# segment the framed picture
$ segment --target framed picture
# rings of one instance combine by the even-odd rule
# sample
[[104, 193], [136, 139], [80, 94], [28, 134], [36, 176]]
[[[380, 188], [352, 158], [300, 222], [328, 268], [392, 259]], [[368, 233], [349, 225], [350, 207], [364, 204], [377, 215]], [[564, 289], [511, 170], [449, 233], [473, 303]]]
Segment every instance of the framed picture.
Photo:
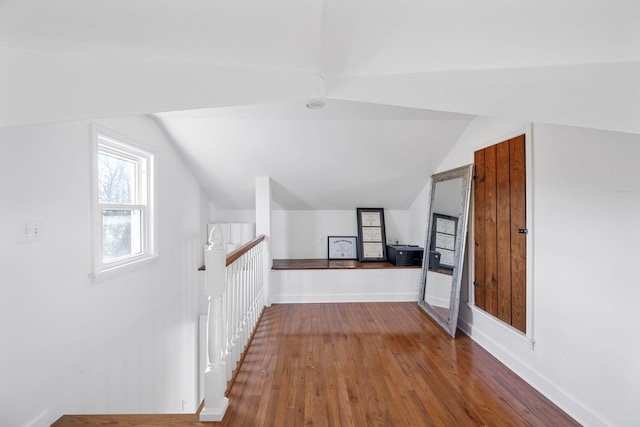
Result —
[[431, 247], [429, 251], [439, 253], [439, 268], [448, 269], [453, 269], [455, 256], [455, 252], [456, 234], [458, 219], [457, 217], [433, 213], [432, 225]]
[[357, 208], [358, 240], [358, 259], [361, 261], [387, 261], [386, 250], [386, 240], [383, 208]]
[[327, 240], [328, 242], [328, 259], [334, 259], [353, 260], [358, 259], [357, 254], [357, 237], [353, 236], [328, 236]]

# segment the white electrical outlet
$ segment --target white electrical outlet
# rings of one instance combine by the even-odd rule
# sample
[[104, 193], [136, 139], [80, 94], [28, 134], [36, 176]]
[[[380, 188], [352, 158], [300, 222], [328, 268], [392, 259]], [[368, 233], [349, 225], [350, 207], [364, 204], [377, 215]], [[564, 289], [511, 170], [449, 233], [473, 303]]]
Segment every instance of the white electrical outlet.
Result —
[[35, 221], [18, 221], [18, 242], [23, 243], [34, 242], [43, 240], [43, 230], [42, 221], [33, 220]]

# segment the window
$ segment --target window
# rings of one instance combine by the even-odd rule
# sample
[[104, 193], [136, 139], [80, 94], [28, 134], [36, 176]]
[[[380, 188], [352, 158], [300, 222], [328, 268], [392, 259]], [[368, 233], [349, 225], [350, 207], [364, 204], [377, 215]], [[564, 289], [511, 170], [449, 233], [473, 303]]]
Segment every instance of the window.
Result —
[[92, 158], [93, 206], [93, 274], [95, 278], [103, 277], [110, 273], [119, 272], [150, 260], [155, 256], [154, 237], [153, 198], [153, 154], [134, 145], [125, 138], [107, 130], [94, 126], [93, 131], [94, 154]]

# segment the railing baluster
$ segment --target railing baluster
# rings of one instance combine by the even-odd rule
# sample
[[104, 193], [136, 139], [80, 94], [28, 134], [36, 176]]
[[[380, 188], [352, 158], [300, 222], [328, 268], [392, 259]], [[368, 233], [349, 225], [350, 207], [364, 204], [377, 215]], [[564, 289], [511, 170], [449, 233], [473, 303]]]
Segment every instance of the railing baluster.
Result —
[[242, 304], [242, 268], [241, 270], [242, 257], [238, 259], [238, 261], [234, 268], [236, 269], [236, 281], [234, 285], [235, 286], [236, 298], [235, 327], [234, 331], [235, 333], [234, 339], [235, 343], [234, 348], [234, 361], [233, 365], [234, 371], [237, 367], [237, 365], [240, 356], [242, 344], [240, 333], [239, 335]]
[[225, 381], [225, 370], [222, 364], [223, 354], [223, 296], [226, 287], [225, 270], [225, 260], [226, 250], [222, 232], [215, 226], [210, 235], [210, 246], [205, 250], [206, 264], [211, 270], [205, 275], [205, 293], [208, 297], [207, 345], [207, 367], [205, 371], [205, 405], [200, 414], [200, 421], [221, 421], [228, 406], [228, 400], [224, 394], [226, 388]]
[[263, 248], [264, 236], [261, 236], [227, 255], [221, 230], [215, 226], [210, 235], [210, 245], [206, 250], [205, 292], [209, 300], [207, 342], [208, 363], [205, 373], [205, 398], [204, 407], [200, 414], [200, 421], [221, 421], [228, 406], [228, 400], [225, 396], [225, 382], [230, 380], [237, 369], [253, 332], [258, 322], [264, 303], [264, 295]]
[[[221, 326], [222, 332], [222, 349], [221, 349], [223, 372], [226, 372], [227, 358], [227, 343], [226, 336], [227, 332], [226, 323], [227, 314], [228, 294], [228, 284], [225, 279], [225, 290], [223, 294], [222, 303], [222, 322]], [[226, 380], [226, 374], [225, 377]]]
[[248, 303], [247, 305], [248, 289], [248, 253], [244, 255], [244, 260], [242, 268], [243, 274], [242, 273], [243, 278], [242, 293], [243, 291], [242, 305], [241, 334], [241, 338], [243, 345], [248, 341], [247, 330], [248, 330], [247, 319], [247, 311]]

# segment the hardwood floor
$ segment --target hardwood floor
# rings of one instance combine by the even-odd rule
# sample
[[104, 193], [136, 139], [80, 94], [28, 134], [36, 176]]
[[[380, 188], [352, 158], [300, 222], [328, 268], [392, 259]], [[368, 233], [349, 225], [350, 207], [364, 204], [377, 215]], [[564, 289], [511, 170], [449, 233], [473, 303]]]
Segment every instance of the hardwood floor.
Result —
[[244, 361], [229, 392], [230, 407], [222, 423], [199, 423], [195, 415], [155, 415], [146, 420], [137, 416], [64, 416], [54, 426], [103, 425], [304, 426], [572, 426], [578, 424], [463, 334], [453, 341], [443, 332], [413, 303], [344, 303], [340, 304], [294, 304], [276, 305], [266, 309]]

